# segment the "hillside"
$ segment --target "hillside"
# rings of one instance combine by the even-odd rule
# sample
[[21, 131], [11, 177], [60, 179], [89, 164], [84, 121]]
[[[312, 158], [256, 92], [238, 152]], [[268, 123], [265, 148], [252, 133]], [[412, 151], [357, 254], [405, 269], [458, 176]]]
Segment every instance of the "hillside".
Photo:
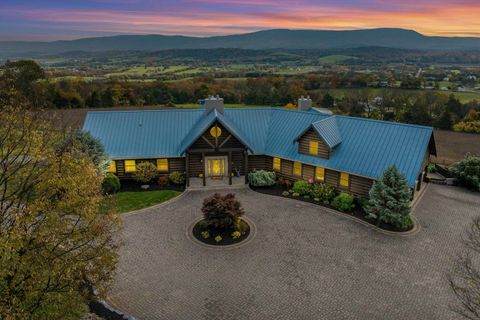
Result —
[[198, 49], [221, 48], [262, 49], [339, 49], [376, 46], [383, 47], [422, 50], [480, 50], [480, 38], [465, 38], [433, 37], [425, 36], [414, 31], [401, 29], [385, 29], [338, 31], [306, 30], [293, 30], [279, 29], [260, 31], [246, 34], [208, 37], [203, 38], [197, 37], [154, 35], [124, 35], [108, 37], [87, 38], [68, 41], [40, 42], [0, 42], [0, 55], [4, 57], [10, 57], [30, 55], [51, 54], [73, 51], [82, 51], [91, 52], [95, 51], [128, 50], [151, 51], [170, 49]]

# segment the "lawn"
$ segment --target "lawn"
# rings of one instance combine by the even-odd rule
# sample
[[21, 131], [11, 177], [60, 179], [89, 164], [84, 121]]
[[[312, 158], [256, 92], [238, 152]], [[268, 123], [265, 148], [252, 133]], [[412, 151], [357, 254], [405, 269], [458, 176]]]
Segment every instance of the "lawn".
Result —
[[106, 203], [111, 203], [111, 205], [115, 206], [117, 213], [123, 213], [133, 211], [152, 206], [164, 202], [173, 198], [181, 194], [180, 192], [172, 190], [154, 190], [152, 191], [144, 191], [124, 192], [120, 192], [111, 196], [107, 198]]

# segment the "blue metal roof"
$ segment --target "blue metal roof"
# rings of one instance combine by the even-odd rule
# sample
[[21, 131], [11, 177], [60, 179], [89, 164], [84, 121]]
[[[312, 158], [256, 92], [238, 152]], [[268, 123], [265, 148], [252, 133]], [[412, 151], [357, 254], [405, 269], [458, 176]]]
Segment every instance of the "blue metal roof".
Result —
[[255, 150], [250, 143], [246, 137], [241, 131], [235, 124], [234, 122], [225, 117], [215, 109], [212, 109], [208, 114], [201, 118], [198, 122], [192, 129], [182, 142], [180, 148], [179, 153], [182, 154], [199, 138], [201, 134], [207, 130], [216, 120], [223, 125], [227, 130], [245, 146], [251, 151], [255, 153]]
[[[433, 132], [432, 128], [428, 127], [342, 116], [331, 116], [317, 112], [310, 112], [272, 108], [238, 108], [225, 110], [223, 115], [213, 111], [206, 115], [203, 110], [190, 110], [116, 111], [88, 112], [83, 129], [89, 131], [103, 142], [107, 151], [113, 159], [172, 157], [181, 156], [187, 146], [213, 123], [216, 119], [249, 148], [253, 153], [274, 156], [362, 176], [376, 179], [380, 177], [386, 168], [394, 164], [405, 175], [410, 186], [414, 186]], [[330, 158], [325, 159], [298, 153], [298, 145], [291, 142], [313, 124], [326, 131], [321, 134], [328, 144], [336, 147]]]
[[340, 134], [335, 116], [332, 116], [312, 123], [312, 126], [317, 132], [327, 145], [331, 148], [335, 147], [343, 141]]

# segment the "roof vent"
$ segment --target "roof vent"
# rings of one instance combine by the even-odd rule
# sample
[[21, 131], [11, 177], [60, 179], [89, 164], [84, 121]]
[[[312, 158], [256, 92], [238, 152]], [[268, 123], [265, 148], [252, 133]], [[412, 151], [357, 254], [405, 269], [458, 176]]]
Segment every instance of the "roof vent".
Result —
[[208, 114], [212, 109], [216, 109], [220, 114], [224, 114], [224, 99], [218, 95], [216, 96], [210, 96], [204, 100], [205, 114]]
[[301, 111], [307, 111], [311, 109], [312, 107], [312, 101], [309, 95], [305, 98], [303, 95], [298, 99], [298, 110]]

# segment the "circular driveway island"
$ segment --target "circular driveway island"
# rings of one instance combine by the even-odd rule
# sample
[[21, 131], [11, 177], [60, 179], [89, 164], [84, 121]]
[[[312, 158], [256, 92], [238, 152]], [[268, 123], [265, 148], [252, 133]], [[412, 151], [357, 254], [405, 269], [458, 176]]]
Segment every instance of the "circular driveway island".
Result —
[[416, 235], [406, 236], [384, 234], [347, 217], [316, 205], [289, 199], [260, 194], [247, 189], [233, 190], [245, 209], [247, 217], [255, 223], [257, 231], [253, 240], [236, 248], [214, 249], [199, 245], [191, 240], [186, 231], [193, 220], [199, 217], [202, 200], [216, 191], [190, 191], [169, 203], [124, 216], [123, 245], [120, 251], [120, 260], [112, 289], [106, 299], [112, 306], [141, 320], [156, 319], [382, 319], [458, 319], [450, 309], [456, 302], [445, 277], [458, 250], [463, 232], [480, 206], [480, 196], [459, 188], [430, 185], [414, 213], [422, 228]]

